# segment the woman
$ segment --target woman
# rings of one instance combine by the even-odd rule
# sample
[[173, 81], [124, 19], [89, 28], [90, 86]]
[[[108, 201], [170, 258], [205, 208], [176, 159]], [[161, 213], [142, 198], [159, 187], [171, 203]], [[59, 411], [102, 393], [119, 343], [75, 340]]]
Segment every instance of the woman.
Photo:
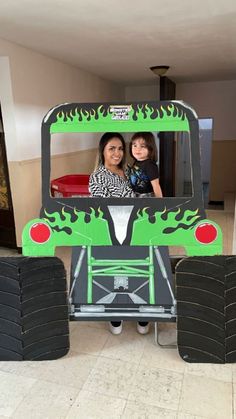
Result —
[[[125, 157], [125, 150], [126, 150], [124, 138], [120, 133], [114, 133], [106, 132], [101, 138], [99, 144], [99, 164], [97, 169], [91, 174], [89, 182], [89, 189], [92, 196], [97, 197], [103, 197], [107, 198], [112, 197], [134, 197], [134, 194], [125, 175], [124, 169]], [[121, 333], [122, 329], [122, 322], [109, 322], [111, 332], [117, 335]], [[145, 334], [148, 332], [149, 326], [147, 322], [139, 322], [137, 326], [138, 333]]]
[[89, 185], [89, 189], [92, 196], [97, 197], [131, 197], [135, 196], [131, 188], [125, 175], [123, 167], [125, 160], [125, 141], [121, 134], [117, 133], [111, 133], [107, 132], [101, 137], [99, 145], [99, 164], [97, 170], [90, 175]]

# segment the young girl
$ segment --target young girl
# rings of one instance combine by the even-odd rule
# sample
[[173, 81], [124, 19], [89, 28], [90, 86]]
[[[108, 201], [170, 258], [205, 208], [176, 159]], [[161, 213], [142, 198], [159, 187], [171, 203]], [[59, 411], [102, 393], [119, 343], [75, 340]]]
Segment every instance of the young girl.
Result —
[[135, 160], [131, 168], [130, 166], [128, 172], [131, 186], [137, 197], [148, 196], [162, 197], [162, 193], [161, 188], [159, 182], [159, 172], [158, 167], [156, 163], [157, 159], [157, 152], [154, 135], [150, 132], [140, 132], [133, 135], [131, 139], [130, 146], [130, 154]]
[[[162, 197], [162, 193], [159, 181], [159, 171], [156, 163], [157, 159], [157, 152], [154, 135], [150, 132], [140, 132], [133, 135], [129, 146], [130, 154], [134, 159], [133, 166], [128, 168], [128, 173], [131, 186], [137, 197], [150, 197], [148, 196]], [[149, 322], [138, 322], [137, 327], [139, 333], [144, 334], [148, 333], [149, 329]]]

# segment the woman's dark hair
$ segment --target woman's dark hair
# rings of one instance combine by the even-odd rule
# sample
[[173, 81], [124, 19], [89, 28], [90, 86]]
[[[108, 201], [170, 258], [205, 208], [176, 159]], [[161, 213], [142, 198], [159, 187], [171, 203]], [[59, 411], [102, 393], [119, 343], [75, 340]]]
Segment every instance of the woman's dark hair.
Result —
[[124, 154], [122, 159], [118, 166], [118, 167], [122, 168], [125, 162], [126, 152], [126, 147], [125, 142], [123, 136], [119, 133], [111, 132], [107, 132], [103, 134], [100, 140], [99, 145], [98, 151], [99, 153], [99, 164], [103, 164], [104, 166], [104, 149], [107, 144], [114, 138], [118, 138], [121, 142], [123, 147]]
[[157, 149], [155, 141], [155, 138], [152, 132], [136, 132], [132, 137], [129, 145], [129, 149], [130, 155], [134, 158], [132, 154], [132, 145], [135, 140], [139, 139], [143, 139], [148, 150], [148, 158], [154, 161], [155, 163], [157, 160]]

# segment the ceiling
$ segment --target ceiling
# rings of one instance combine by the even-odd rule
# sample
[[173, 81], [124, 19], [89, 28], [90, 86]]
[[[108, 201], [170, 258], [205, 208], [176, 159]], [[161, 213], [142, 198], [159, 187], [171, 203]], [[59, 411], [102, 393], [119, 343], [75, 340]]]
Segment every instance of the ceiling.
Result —
[[177, 82], [188, 82], [236, 79], [236, 0], [230, 0], [108, 0], [2, 0], [0, 6], [0, 37], [73, 65], [106, 79], [125, 84], [138, 84], [153, 83], [157, 77], [148, 69], [151, 65], [170, 65], [168, 76]]

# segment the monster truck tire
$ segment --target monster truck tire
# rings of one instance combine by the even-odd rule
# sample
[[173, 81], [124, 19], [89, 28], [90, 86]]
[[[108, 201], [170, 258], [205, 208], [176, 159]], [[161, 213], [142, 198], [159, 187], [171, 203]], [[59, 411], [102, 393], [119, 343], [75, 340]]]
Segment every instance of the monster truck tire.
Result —
[[52, 257], [17, 257], [13, 258], [9, 257], [0, 258], [0, 360], [43, 360], [56, 359], [65, 355], [69, 349], [69, 332], [68, 309], [66, 278], [66, 274], [63, 264], [58, 258]]
[[188, 362], [223, 363], [236, 362], [236, 256], [210, 256], [206, 257], [192, 257], [184, 259], [177, 264], [176, 272], [177, 322], [178, 349], [181, 357]]
[[226, 362], [230, 363], [231, 362], [236, 362], [236, 256], [228, 256], [227, 261], [227, 277], [225, 294], [226, 296], [226, 307], [225, 312], [226, 320], [226, 324], [225, 328], [226, 332]]

